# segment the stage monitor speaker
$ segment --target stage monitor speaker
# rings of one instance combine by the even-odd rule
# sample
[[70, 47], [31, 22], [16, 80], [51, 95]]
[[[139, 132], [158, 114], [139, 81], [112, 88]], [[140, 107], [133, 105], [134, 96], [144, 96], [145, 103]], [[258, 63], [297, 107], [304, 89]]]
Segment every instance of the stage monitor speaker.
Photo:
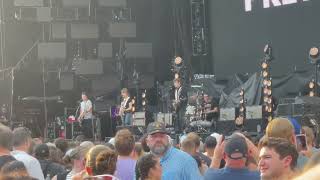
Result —
[[235, 119], [235, 108], [221, 108], [220, 111], [220, 121], [234, 121]]
[[104, 42], [106, 43], [99, 43], [98, 46], [98, 58], [112, 58], [113, 56], [113, 48], [112, 43], [108, 43]]
[[247, 106], [246, 109], [246, 119], [262, 119], [262, 106]]
[[98, 0], [98, 6], [103, 7], [126, 7], [127, 3], [127, 0]]
[[98, 25], [96, 24], [71, 24], [71, 38], [74, 39], [98, 39], [99, 35], [98, 36], [99, 32]]
[[164, 123], [166, 126], [172, 126], [173, 124], [173, 114], [171, 113], [158, 113], [157, 115], [156, 113], [156, 117], [155, 121], [158, 122]]
[[43, 7], [44, 5], [44, 0], [14, 0], [14, 6], [25, 7]]
[[86, 61], [81, 61], [81, 62], [76, 70], [75, 74], [78, 75], [99, 75], [103, 74], [103, 62], [100, 60], [84, 60]]
[[37, 22], [51, 22], [53, 19], [51, 15], [51, 8], [49, 7], [38, 7], [37, 10]]
[[132, 43], [127, 42], [125, 43], [126, 51], [126, 58], [152, 58], [152, 43]]
[[60, 90], [73, 90], [74, 88], [74, 74], [72, 73], [61, 73], [60, 78]]
[[133, 118], [133, 125], [136, 126], [142, 126], [142, 127], [146, 126], [145, 119], [145, 112], [135, 112]]
[[109, 32], [111, 37], [116, 38], [135, 38], [136, 36], [136, 23], [132, 22], [123, 22], [119, 23], [110, 23], [109, 26]]
[[52, 34], [51, 35], [53, 39], [66, 39], [67, 37], [67, 33], [66, 24], [64, 23], [54, 23], [52, 24], [51, 25], [51, 30]]
[[38, 46], [38, 58], [42, 60], [60, 60], [65, 61], [66, 59], [66, 43], [64, 42], [51, 42], [47, 43], [39, 43]]
[[64, 7], [68, 7], [83, 8], [89, 8], [90, 4], [90, 1], [92, 0], [62, 0], [62, 6]]

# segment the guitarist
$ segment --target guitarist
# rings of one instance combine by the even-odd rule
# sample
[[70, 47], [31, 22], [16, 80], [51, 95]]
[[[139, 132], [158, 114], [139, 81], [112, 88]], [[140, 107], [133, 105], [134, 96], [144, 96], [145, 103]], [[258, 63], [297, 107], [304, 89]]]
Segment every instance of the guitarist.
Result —
[[133, 99], [130, 98], [129, 92], [127, 88], [123, 88], [121, 91], [122, 100], [119, 113], [122, 119], [122, 125], [124, 126], [128, 126], [132, 125], [133, 109]]
[[178, 132], [176, 133], [181, 133], [183, 130], [185, 124], [184, 119], [188, 99], [187, 94], [187, 89], [183, 87], [182, 86], [181, 79], [177, 78], [173, 81], [175, 87], [174, 94], [173, 109], [176, 116], [174, 124], [175, 130]]
[[82, 131], [85, 137], [89, 139], [93, 138], [92, 125], [93, 118], [92, 109], [92, 103], [88, 98], [87, 94], [84, 92], [82, 92], [82, 101], [80, 105], [80, 115], [78, 119], [79, 123], [80, 122], [82, 129]]

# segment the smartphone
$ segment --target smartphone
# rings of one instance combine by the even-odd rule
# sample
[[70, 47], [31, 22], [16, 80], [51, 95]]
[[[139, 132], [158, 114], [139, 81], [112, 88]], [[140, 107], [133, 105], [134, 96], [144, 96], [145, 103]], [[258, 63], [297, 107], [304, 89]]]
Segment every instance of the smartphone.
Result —
[[303, 150], [307, 150], [307, 142], [306, 135], [304, 134], [298, 134], [300, 135], [296, 135], [296, 142], [297, 150], [299, 151]]

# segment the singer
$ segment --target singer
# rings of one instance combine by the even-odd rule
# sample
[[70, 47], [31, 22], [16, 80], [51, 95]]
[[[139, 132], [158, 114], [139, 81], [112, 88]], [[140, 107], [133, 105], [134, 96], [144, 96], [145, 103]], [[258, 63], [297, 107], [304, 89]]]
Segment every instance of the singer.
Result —
[[78, 119], [81, 125], [83, 134], [86, 138], [90, 139], [93, 138], [93, 130], [92, 126], [93, 124], [92, 103], [88, 98], [87, 94], [84, 92], [82, 92], [82, 101], [80, 105], [80, 115]]

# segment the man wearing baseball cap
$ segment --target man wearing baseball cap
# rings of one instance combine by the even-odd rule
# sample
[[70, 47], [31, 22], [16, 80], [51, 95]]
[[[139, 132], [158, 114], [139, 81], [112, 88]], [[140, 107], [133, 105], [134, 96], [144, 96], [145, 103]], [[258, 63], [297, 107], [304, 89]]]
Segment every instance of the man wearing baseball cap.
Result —
[[231, 180], [235, 179], [240, 180], [259, 180], [260, 176], [258, 171], [249, 171], [247, 167], [246, 168], [246, 163], [248, 156], [248, 146], [245, 138], [237, 134], [234, 134], [227, 138], [221, 143], [219, 148], [223, 148], [224, 145], [223, 154], [223, 158], [226, 162], [226, 164], [224, 168], [220, 169], [215, 169], [211, 168], [205, 173], [204, 178], [205, 180], [209, 180], [213, 179], [218, 180]]
[[175, 148], [170, 145], [167, 131], [164, 124], [159, 122], [153, 122], [148, 125], [147, 130], [147, 144], [149, 147], [151, 152], [155, 155], [160, 158], [160, 163], [162, 167], [162, 180], [171, 180], [175, 179], [184, 180], [199, 180], [203, 179], [201, 175], [196, 162], [190, 155]]

